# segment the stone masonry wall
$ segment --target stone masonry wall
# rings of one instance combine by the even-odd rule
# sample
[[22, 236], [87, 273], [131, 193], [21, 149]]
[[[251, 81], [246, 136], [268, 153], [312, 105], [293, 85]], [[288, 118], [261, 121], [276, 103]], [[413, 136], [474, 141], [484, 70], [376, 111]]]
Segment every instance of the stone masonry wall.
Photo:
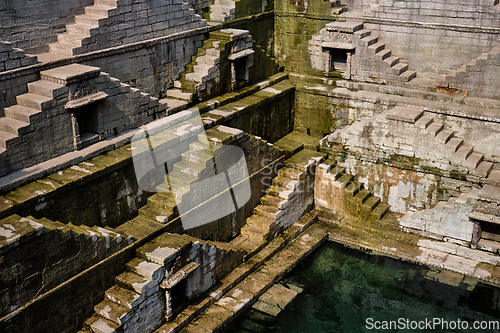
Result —
[[[95, 229], [88, 228], [85, 235], [83, 230], [73, 229], [62, 224], [53, 224], [49, 221], [44, 220], [37, 222], [30, 222], [35, 225], [41, 221], [40, 228], [35, 234], [25, 234], [20, 236], [17, 242], [17, 246], [9, 246], [4, 244], [0, 249], [3, 260], [0, 264], [0, 317], [27, 303], [36, 297], [52, 289], [68, 279], [100, 261], [129, 244], [126, 236], [112, 235], [111, 231], [104, 229], [99, 230], [109, 234], [105, 237]], [[1, 222], [10, 222], [20, 229], [23, 224], [12, 216]], [[1, 227], [6, 227], [10, 224], [4, 223]], [[50, 229], [56, 227], [62, 229]]]
[[93, 0], [73, 0], [69, 1], [47, 0], [8, 0], [0, 2], [0, 40], [11, 41], [16, 48], [20, 48], [29, 53], [39, 53], [48, 51], [48, 44], [57, 41], [57, 34], [65, 32], [66, 25], [74, 22], [74, 16], [84, 14], [86, 6], [92, 5]]

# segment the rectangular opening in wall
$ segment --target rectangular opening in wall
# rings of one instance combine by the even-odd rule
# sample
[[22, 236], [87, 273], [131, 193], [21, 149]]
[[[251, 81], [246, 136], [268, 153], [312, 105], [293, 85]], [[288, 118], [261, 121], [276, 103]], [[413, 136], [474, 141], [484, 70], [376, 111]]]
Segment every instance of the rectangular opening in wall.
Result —
[[331, 60], [331, 70], [346, 71], [347, 67], [347, 50], [345, 49], [332, 49], [330, 50]]
[[82, 141], [82, 148], [99, 141], [99, 109], [97, 103], [94, 103], [83, 106], [76, 112], [76, 117], [81, 143]]
[[247, 82], [249, 79], [249, 70], [247, 64], [247, 58], [249, 57], [244, 57], [234, 60], [235, 74], [236, 84], [238, 85], [242, 83]]

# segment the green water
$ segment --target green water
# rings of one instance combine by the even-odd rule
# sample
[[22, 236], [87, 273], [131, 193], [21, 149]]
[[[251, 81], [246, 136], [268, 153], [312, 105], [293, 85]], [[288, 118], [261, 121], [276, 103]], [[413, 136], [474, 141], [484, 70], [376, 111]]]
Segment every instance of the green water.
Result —
[[[473, 330], [473, 321], [498, 321], [499, 315], [498, 309], [499, 295], [498, 290], [488, 285], [478, 284], [473, 291], [467, 291], [467, 283], [462, 282], [457, 288], [437, 282], [432, 278], [438, 271], [385, 257], [371, 255], [330, 242], [314, 253], [304, 261], [282, 281], [284, 285], [291, 284], [303, 287], [304, 291], [296, 297], [288, 307], [275, 318], [251, 309], [228, 328], [228, 332], [343, 332], [349, 333], [362, 332], [500, 332], [494, 329]], [[429, 329], [429, 325], [425, 326], [425, 319], [429, 322], [436, 321], [435, 329]], [[393, 329], [374, 329], [385, 324], [390, 325], [392, 320]], [[447, 326], [441, 321], [448, 321]]]

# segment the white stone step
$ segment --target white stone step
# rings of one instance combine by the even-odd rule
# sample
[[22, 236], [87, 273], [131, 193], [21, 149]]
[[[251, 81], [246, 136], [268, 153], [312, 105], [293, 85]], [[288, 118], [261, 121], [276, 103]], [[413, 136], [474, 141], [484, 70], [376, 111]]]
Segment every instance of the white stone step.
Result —
[[202, 64], [197, 64], [193, 66], [193, 69], [195, 73], [200, 73], [205, 75], [209, 75], [214, 73], [217, 71], [217, 67], [212, 65], [206, 64], [200, 63]]
[[95, 5], [93, 6], [85, 7], [85, 13], [91, 15], [95, 15], [103, 17], [108, 17], [108, 14], [110, 10], [116, 9], [116, 6], [107, 6], [99, 5]]
[[220, 57], [212, 56], [205, 55], [205, 56], [198, 57], [196, 60], [198, 64], [203, 64], [212, 65], [212, 66], [220, 63]]
[[58, 42], [63, 43], [70, 44], [74, 44], [78, 46], [82, 46], [82, 40], [90, 36], [86, 35], [80, 34], [67, 33], [63, 33], [65, 34], [61, 34], [57, 35]]
[[181, 99], [183, 100], [190, 101], [192, 100], [193, 94], [191, 93], [183, 92], [179, 89], [171, 89], [167, 90], [167, 96], [173, 98]]
[[92, 29], [96, 29], [97, 27], [91, 25], [83, 24], [71, 24], [66, 26], [66, 31], [69, 33], [73, 34], [90, 36], [91, 35], [91, 31]]
[[73, 50], [82, 46], [78, 44], [60, 43], [51, 43], [53, 44], [49, 44], [49, 48], [50, 52], [53, 52], [72, 56], [75, 54]]
[[78, 24], [84, 24], [97, 27], [99, 26], [99, 21], [108, 18], [100, 15], [96, 15], [84, 14], [83, 15], [79, 15], [75, 17], [75, 23]]
[[9, 107], [5, 108], [5, 115], [11, 118], [13, 118], [24, 122], [29, 123], [38, 115], [42, 115], [42, 111], [31, 108], [24, 106], [18, 105], [14, 105]]
[[16, 135], [16, 136], [19, 135], [26, 134], [21, 131], [21, 129], [30, 126], [30, 124], [26, 122], [18, 120], [14, 118], [8, 117], [1, 117], [0, 120], [0, 130], [9, 133]]
[[52, 98], [60, 96], [65, 93], [67, 93], [69, 89], [64, 85], [49, 81], [43, 80], [39, 80], [34, 82], [28, 83], [28, 92], [39, 95], [47, 97]]

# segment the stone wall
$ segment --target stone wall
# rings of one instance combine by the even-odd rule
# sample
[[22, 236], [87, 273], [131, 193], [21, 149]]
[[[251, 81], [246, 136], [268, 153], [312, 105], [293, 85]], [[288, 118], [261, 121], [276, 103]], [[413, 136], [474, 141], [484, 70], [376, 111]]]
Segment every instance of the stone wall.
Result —
[[[127, 239], [127, 235], [119, 235], [108, 229], [100, 228], [87, 228], [81, 229], [71, 225], [66, 225], [45, 219], [37, 220], [31, 217], [24, 218], [14, 215], [0, 221], [3, 235], [10, 225], [21, 233], [14, 244], [3, 244], [0, 249], [3, 260], [0, 264], [0, 276], [1, 280], [0, 289], [0, 316], [5, 315], [55, 287], [77, 274], [107, 257], [129, 244], [133, 239]], [[29, 226], [37, 229], [30, 233]]]
[[37, 63], [37, 56], [32, 56], [26, 55], [22, 49], [17, 48], [13, 48], [12, 43], [6, 42], [0, 42], [0, 72], [12, 70], [18, 68], [32, 65]]
[[74, 0], [62, 2], [55, 0], [38, 0], [34, 1], [28, 0], [7, 0], [0, 3], [0, 40], [12, 42], [15, 47], [23, 50], [29, 53], [39, 53], [48, 51], [48, 44], [57, 41], [57, 34], [65, 32], [65, 26], [74, 22], [74, 16], [84, 14], [86, 6], [92, 5], [93, 0]]

